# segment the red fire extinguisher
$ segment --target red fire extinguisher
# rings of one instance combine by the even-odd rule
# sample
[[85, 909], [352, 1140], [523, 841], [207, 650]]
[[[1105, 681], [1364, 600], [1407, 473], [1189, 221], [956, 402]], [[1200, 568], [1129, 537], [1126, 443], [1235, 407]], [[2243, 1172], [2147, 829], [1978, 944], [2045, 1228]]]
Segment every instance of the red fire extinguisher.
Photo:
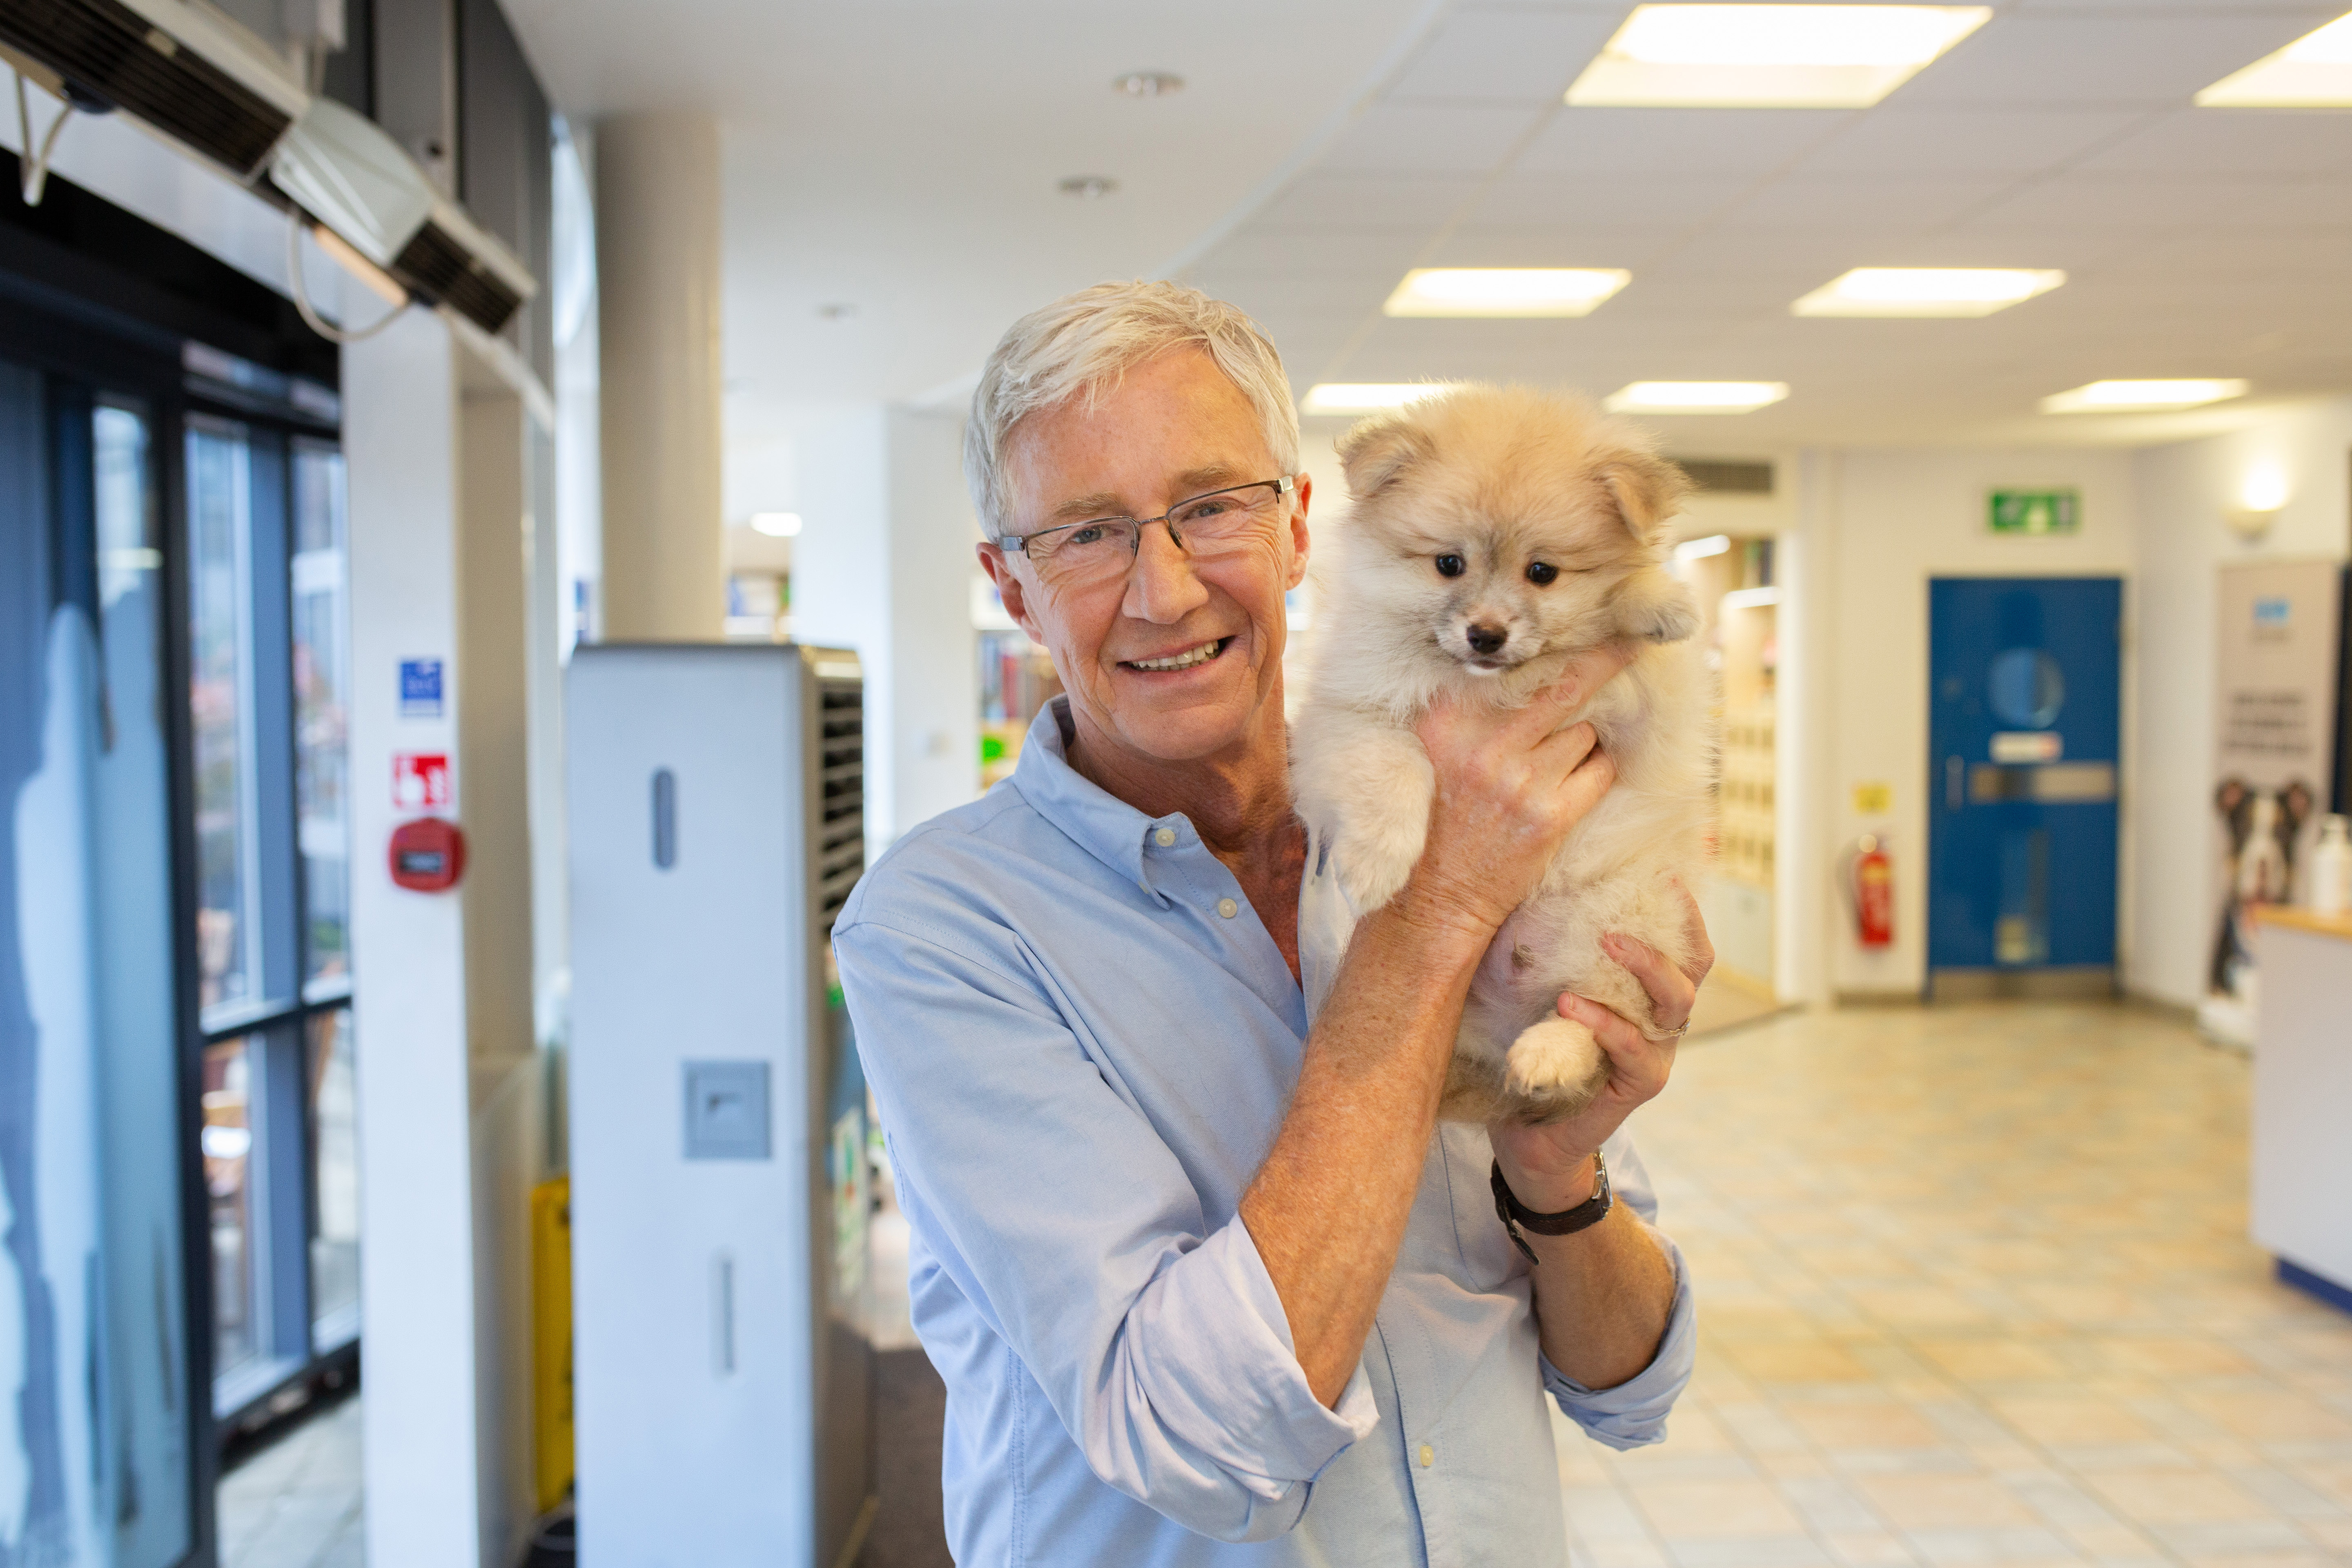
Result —
[[1859, 840], [1851, 872], [1852, 890], [1860, 942], [1866, 948], [1885, 948], [1894, 941], [1894, 913], [1895, 893], [1891, 858], [1876, 836], [1865, 836]]

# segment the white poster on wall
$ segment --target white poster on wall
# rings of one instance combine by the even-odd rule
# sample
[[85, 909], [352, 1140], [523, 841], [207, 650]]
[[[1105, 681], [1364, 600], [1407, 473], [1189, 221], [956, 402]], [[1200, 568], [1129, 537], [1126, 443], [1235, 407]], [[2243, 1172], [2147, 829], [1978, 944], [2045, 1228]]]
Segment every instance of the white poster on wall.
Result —
[[2310, 849], [2331, 785], [2342, 567], [2333, 561], [2290, 561], [2227, 565], [2219, 570], [2216, 741], [2212, 816], [2214, 923], [2201, 1022], [2210, 1033], [2250, 1047], [2257, 995], [2251, 925], [2253, 906], [2302, 900]]

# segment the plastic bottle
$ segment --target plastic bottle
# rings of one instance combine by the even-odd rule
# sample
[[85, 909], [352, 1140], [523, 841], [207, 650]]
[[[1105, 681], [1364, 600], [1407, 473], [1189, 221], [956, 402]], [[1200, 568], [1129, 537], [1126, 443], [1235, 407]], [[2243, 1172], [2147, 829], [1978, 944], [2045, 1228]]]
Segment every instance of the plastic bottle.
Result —
[[2315, 913], [2339, 916], [2352, 912], [2352, 838], [2347, 838], [2347, 820], [2340, 815], [2323, 818], [2318, 839], [2310, 858], [2309, 904]]

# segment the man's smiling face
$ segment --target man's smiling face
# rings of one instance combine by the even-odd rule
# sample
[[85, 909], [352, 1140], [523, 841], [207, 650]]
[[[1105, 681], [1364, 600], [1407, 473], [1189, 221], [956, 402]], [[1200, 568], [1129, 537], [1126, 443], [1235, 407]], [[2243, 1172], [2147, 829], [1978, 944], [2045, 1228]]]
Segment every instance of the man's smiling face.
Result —
[[[1136, 763], [1210, 761], [1244, 751], [1281, 726], [1281, 659], [1286, 639], [1284, 596], [1306, 574], [1308, 482], [1300, 478], [1296, 496], [1275, 503], [1261, 538], [1236, 552], [1198, 562], [1178, 547], [1161, 523], [1145, 528], [1131, 571], [1089, 587], [1042, 581], [1033, 561], [984, 545], [980, 554], [1015, 620], [1051, 652], [1084, 747], [1111, 747]], [[1012, 506], [1007, 528], [1017, 534], [1108, 516], [1154, 517], [1203, 492], [1277, 478], [1279, 471], [1250, 402], [1203, 351], [1184, 347], [1137, 364], [1089, 410], [1074, 402], [1031, 416], [1016, 427], [1005, 460]]]

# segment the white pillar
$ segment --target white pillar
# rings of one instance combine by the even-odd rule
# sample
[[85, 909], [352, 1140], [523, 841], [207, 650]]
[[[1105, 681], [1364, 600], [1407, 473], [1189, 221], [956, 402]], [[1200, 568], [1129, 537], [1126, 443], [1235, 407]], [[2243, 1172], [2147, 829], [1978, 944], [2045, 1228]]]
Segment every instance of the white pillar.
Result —
[[961, 475], [961, 421], [953, 416], [868, 405], [803, 435], [796, 445], [797, 496], [804, 527], [793, 544], [793, 635], [802, 644], [852, 647], [860, 654], [866, 680], [866, 807], [870, 854], [929, 816], [974, 798], [979, 774], [977, 641], [971, 622], [969, 595], [978, 532]]
[[608, 640], [711, 640], [722, 635], [725, 599], [721, 544], [720, 179], [716, 121], [694, 115], [642, 115], [600, 121], [595, 141], [595, 210], [602, 371], [603, 637]]
[[[369, 1561], [500, 1568], [519, 1556], [531, 1511], [528, 1266], [523, 1193], [542, 1173], [543, 1098], [532, 1033], [532, 889], [528, 773], [525, 511], [529, 487], [521, 401], [433, 314], [413, 310], [383, 335], [347, 348], [342, 363], [352, 598], [352, 924], [367, 1394], [363, 1416]], [[430, 894], [396, 888], [386, 863], [391, 831], [415, 812], [395, 810], [391, 790], [395, 753], [442, 753], [450, 760], [455, 798], [447, 810], [467, 837], [466, 872], [455, 890]], [[398, 676], [403, 660], [442, 661], [442, 712], [404, 713]]]

